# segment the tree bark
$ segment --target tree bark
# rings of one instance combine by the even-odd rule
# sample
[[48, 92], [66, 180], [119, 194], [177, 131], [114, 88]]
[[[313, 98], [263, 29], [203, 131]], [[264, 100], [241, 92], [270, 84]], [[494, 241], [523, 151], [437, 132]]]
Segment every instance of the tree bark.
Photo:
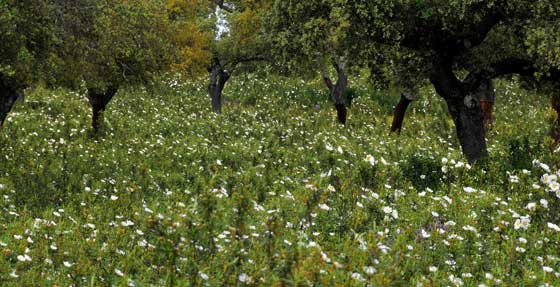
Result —
[[90, 104], [92, 108], [92, 125], [93, 131], [97, 133], [103, 121], [103, 113], [105, 110], [107, 105], [112, 99], [118, 91], [118, 85], [109, 85], [106, 90], [102, 90], [95, 88], [88, 88], [88, 99]]
[[19, 93], [16, 89], [0, 82], [0, 130], [3, 126], [4, 122], [12, 108], [18, 97]]
[[486, 101], [482, 100], [481, 103], [481, 107], [483, 114], [483, 123], [485, 130], [489, 131], [493, 126], [494, 122], [493, 109], [494, 102], [490, 101]]
[[463, 152], [469, 163], [471, 163], [488, 156], [486, 141], [486, 131], [483, 122], [483, 114], [479, 104], [479, 101], [470, 95], [466, 95], [465, 97], [457, 99], [455, 98], [445, 98], [448, 106], [449, 112], [455, 124], [457, 133]]
[[444, 56], [433, 63], [433, 70], [431, 71], [430, 80], [434, 86], [437, 92], [447, 103], [449, 112], [455, 124], [457, 133], [463, 152], [470, 164], [488, 156], [482, 110], [480, 104], [480, 99], [476, 94], [476, 89], [480, 87], [481, 81], [476, 85], [468, 85], [460, 81], [453, 72], [452, 66], [453, 60]]
[[493, 112], [493, 106], [495, 99], [494, 87], [491, 79], [485, 79], [480, 81], [480, 85], [477, 91], [477, 95], [480, 99], [480, 103], [483, 115], [483, 123], [484, 127], [487, 131], [491, 129], [493, 125], [494, 121]]
[[550, 132], [551, 137], [555, 140], [556, 143], [560, 143], [560, 101], [559, 96], [553, 94], [552, 99], [552, 107], [556, 113], [557, 116], [555, 121], [552, 124]]
[[338, 78], [336, 84], [333, 84], [324, 66], [321, 72], [324, 81], [326, 85], [330, 90], [331, 98], [335, 106], [337, 113], [338, 122], [343, 125], [345, 125], [347, 120], [347, 107], [348, 105], [346, 97], [346, 93], [348, 82], [347, 76], [345, 72], [345, 64], [343, 59], [341, 59], [334, 65], [337, 73]]
[[395, 109], [391, 128], [391, 132], [396, 132], [398, 135], [401, 132], [404, 119], [407, 109], [409, 105], [412, 101], [407, 98], [403, 95], [401, 95], [401, 98], [398, 104]]
[[211, 70], [210, 77], [209, 92], [211, 99], [213, 112], [217, 113], [221, 113], [223, 104], [223, 99], [222, 95], [225, 85], [231, 76], [229, 72], [225, 70], [219, 65], [215, 65]]

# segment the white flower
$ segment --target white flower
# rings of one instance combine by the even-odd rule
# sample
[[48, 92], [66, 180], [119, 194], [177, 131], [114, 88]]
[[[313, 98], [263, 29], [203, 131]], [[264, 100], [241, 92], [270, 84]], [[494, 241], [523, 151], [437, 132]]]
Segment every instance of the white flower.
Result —
[[69, 268], [73, 266], [74, 264], [67, 261], [64, 261], [63, 264], [65, 267]]
[[364, 279], [363, 276], [359, 273], [356, 272], [352, 273], [351, 277], [355, 280], [362, 282], [365, 281], [365, 277]]
[[24, 255], [18, 255], [17, 257], [18, 261], [24, 262], [28, 261], [31, 262], [32, 260], [30, 256], [26, 254]]
[[560, 232], [560, 227], [557, 225], [553, 223], [548, 222], [547, 225], [547, 227], [554, 230], [558, 232]]
[[335, 187], [329, 184], [327, 188], [327, 190], [331, 192], [335, 192], [336, 191]]
[[127, 220], [122, 222], [121, 221], [121, 225], [124, 227], [133, 226], [134, 224], [135, 223], [129, 220]]
[[245, 283], [251, 283], [252, 279], [252, 278], [245, 273], [243, 273], [239, 275], [238, 278], [239, 281]]
[[528, 211], [533, 211], [535, 210], [537, 205], [536, 204], [536, 203], [531, 202], [527, 204], [526, 209], [530, 210]]
[[198, 273], [200, 277], [204, 280], [208, 280], [209, 278], [209, 277], [206, 273], [199, 271]]
[[364, 266], [363, 268], [364, 272], [368, 275], [372, 275], [376, 273], [377, 272], [376, 268], [375, 268], [371, 266]]
[[376, 165], [377, 161], [376, 160], [372, 155], [368, 154], [365, 159], [365, 161], [370, 163], [372, 166]]
[[555, 192], [555, 193], [559, 191], [560, 189], [560, 184], [558, 182], [554, 181], [552, 182], [551, 182], [548, 186], [551, 192]]
[[544, 272], [548, 273], [552, 273], [554, 271], [553, 268], [546, 266], [544, 266], [542, 267]]
[[453, 276], [455, 275], [451, 275], [450, 274], [449, 279], [452, 283], [453, 284], [456, 286], [463, 286], [464, 284], [463, 280], [461, 278], [457, 277]]
[[15, 269], [10, 273], [10, 277], [14, 278], [18, 278], [20, 276], [16, 274], [16, 270]]
[[430, 266], [429, 269], [430, 272], [437, 272], [438, 270], [439, 269], [435, 266]]
[[324, 204], [319, 204], [319, 206], [318, 204], [319, 208], [323, 210], [328, 211], [331, 209], [328, 205]]
[[220, 160], [218, 160], [216, 161], [217, 165], [221, 165], [220, 166], [222, 165], [222, 161]]
[[387, 206], [383, 207], [383, 212], [387, 214], [392, 213], [393, 209], [391, 207]]
[[529, 227], [530, 223], [530, 219], [528, 216], [524, 216], [517, 219], [514, 224], [514, 229], [517, 230], [521, 228], [522, 229], [527, 230]]
[[324, 144], [326, 145], [325, 146], [328, 151], [333, 151], [334, 149], [328, 142]]
[[121, 270], [117, 269], [114, 270], [115, 274], [116, 274], [121, 277], [125, 276], [124, 275], [124, 274]]
[[464, 192], [468, 193], [472, 193], [476, 192], [476, 189], [475, 189], [471, 187], [465, 187], [463, 188]]
[[553, 174], [548, 174], [546, 173], [542, 175], [541, 180], [543, 183], [548, 184], [553, 183], [551, 182], [557, 181], [557, 175]]
[[543, 207], [543, 208], [547, 209], [548, 207], [548, 202], [547, 200], [543, 198], [544, 199], [542, 199], [539, 201], [540, 203]]
[[515, 175], [510, 175], [509, 178], [510, 182], [513, 183], [518, 183], [519, 181], [519, 177]]

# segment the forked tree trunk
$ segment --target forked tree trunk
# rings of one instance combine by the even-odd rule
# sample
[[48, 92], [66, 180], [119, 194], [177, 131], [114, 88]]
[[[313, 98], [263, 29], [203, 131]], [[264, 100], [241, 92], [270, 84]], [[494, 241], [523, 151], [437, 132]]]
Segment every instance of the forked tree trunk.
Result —
[[476, 93], [476, 89], [480, 87], [480, 82], [477, 87], [473, 87], [462, 82], [456, 77], [453, 71], [453, 62], [451, 58], [442, 57], [434, 63], [432, 72], [430, 76], [430, 80], [434, 86], [437, 92], [447, 103], [448, 109], [456, 127], [456, 132], [462, 148], [463, 153], [470, 164], [488, 156], [483, 119], [483, 113], [480, 104], [480, 98]]
[[552, 98], [552, 107], [556, 113], [557, 116], [555, 121], [552, 124], [550, 132], [551, 137], [555, 140], [556, 143], [560, 143], [560, 100], [558, 95], [553, 95]]
[[94, 88], [88, 88], [88, 99], [90, 104], [92, 108], [92, 127], [94, 132], [98, 132], [101, 124], [103, 121], [103, 113], [105, 110], [107, 105], [112, 99], [118, 91], [118, 85], [110, 85], [106, 90], [102, 90]]
[[396, 132], [398, 135], [401, 132], [404, 119], [407, 109], [409, 105], [412, 101], [407, 98], [403, 95], [401, 95], [401, 98], [395, 109], [391, 128], [391, 132]]
[[450, 115], [451, 115], [456, 127], [456, 130], [463, 152], [469, 163], [471, 163], [488, 156], [486, 141], [486, 133], [483, 122], [483, 114], [478, 99], [468, 95], [460, 99], [450, 98], [445, 99], [447, 103]]
[[11, 87], [0, 82], [0, 130], [3, 126], [4, 122], [12, 108], [17, 99], [19, 94], [17, 90]]
[[345, 70], [345, 64], [342, 58], [340, 61], [335, 64], [335, 68], [337, 73], [338, 78], [336, 84], [333, 84], [328, 75], [325, 67], [322, 72], [323, 79], [325, 83], [330, 90], [331, 98], [335, 106], [337, 113], [338, 122], [345, 126], [347, 119], [347, 107], [348, 105], [346, 96], [346, 92], [348, 83], [348, 79]]
[[229, 72], [225, 70], [219, 65], [215, 65], [211, 70], [210, 74], [209, 93], [211, 98], [212, 108], [213, 112], [217, 113], [221, 113], [223, 104], [223, 99], [222, 95], [225, 85], [231, 76]]

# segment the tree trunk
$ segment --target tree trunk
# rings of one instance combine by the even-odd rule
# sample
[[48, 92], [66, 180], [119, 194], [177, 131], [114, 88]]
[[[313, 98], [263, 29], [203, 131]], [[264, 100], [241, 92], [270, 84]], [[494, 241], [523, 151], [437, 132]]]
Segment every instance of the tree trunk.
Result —
[[229, 72], [224, 70], [221, 66], [215, 65], [211, 71], [209, 88], [209, 92], [211, 99], [213, 112], [217, 113], [221, 113], [222, 108], [223, 104], [223, 100], [222, 93], [225, 85], [231, 76]]
[[476, 89], [480, 88], [480, 83], [475, 87], [461, 82], [455, 75], [452, 68], [453, 64], [452, 58], [444, 56], [435, 61], [431, 72], [430, 79], [436, 90], [439, 96], [445, 99], [450, 114], [455, 124], [457, 133], [463, 152], [469, 163], [473, 163], [480, 159], [488, 156], [482, 110], [480, 104], [480, 98], [476, 93]]
[[407, 98], [403, 95], [401, 95], [401, 98], [398, 104], [395, 109], [391, 128], [391, 132], [396, 132], [398, 135], [401, 132], [404, 119], [407, 109], [409, 105], [412, 101]]
[[466, 157], [469, 163], [471, 163], [488, 156], [485, 135], [485, 130], [483, 122], [483, 114], [477, 99], [469, 95], [467, 95], [461, 99], [449, 98], [445, 99], [447, 103], [450, 115], [451, 115], [456, 127], [456, 131], [462, 148], [463, 153]]
[[480, 103], [483, 115], [483, 122], [484, 126], [487, 131], [491, 129], [493, 125], [494, 121], [493, 112], [493, 106], [495, 99], [495, 95], [493, 83], [491, 79], [488, 79], [481, 81], [480, 86], [478, 89], [477, 94], [480, 99]]
[[97, 133], [103, 121], [103, 113], [105, 110], [107, 105], [112, 99], [118, 91], [118, 85], [109, 85], [106, 90], [102, 90], [94, 88], [88, 88], [88, 99], [92, 108], [92, 126], [93, 130]]
[[560, 101], [559, 96], [553, 94], [552, 99], [552, 107], [556, 113], [557, 116], [555, 121], [552, 124], [550, 132], [551, 137], [555, 140], [556, 143], [560, 143]]
[[18, 97], [18, 93], [16, 89], [12, 88], [7, 85], [3, 84], [0, 81], [0, 129], [1, 129], [7, 116], [11, 110]]
[[340, 58], [338, 62], [334, 65], [337, 73], [338, 78], [336, 84], [333, 84], [329, 76], [325, 66], [323, 65], [321, 73], [324, 81], [326, 85], [330, 90], [331, 98], [335, 106], [337, 112], [337, 116], [338, 120], [342, 125], [346, 125], [347, 115], [347, 107], [348, 105], [346, 97], [346, 92], [348, 83], [348, 79], [345, 70], [345, 66], [344, 59]]

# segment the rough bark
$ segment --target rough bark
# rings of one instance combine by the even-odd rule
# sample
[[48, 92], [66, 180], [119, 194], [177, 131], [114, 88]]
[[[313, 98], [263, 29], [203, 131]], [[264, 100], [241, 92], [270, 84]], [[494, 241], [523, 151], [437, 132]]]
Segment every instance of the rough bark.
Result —
[[408, 99], [403, 95], [401, 95], [401, 98], [395, 109], [391, 128], [391, 132], [396, 132], [398, 135], [401, 132], [404, 119], [407, 109], [409, 105], [412, 101]]
[[92, 108], [92, 127], [95, 132], [98, 132], [101, 124], [102, 123], [103, 113], [105, 110], [107, 105], [112, 99], [118, 91], [118, 85], [110, 85], [104, 90], [99, 89], [95, 88], [88, 88], [88, 99], [90, 104]]
[[550, 132], [551, 137], [555, 140], [556, 143], [560, 143], [560, 101], [559, 96], [553, 94], [552, 99], [552, 107], [556, 113], [557, 116], [555, 121], [552, 124]]
[[0, 82], [0, 129], [1, 129], [7, 116], [11, 110], [19, 95], [18, 91], [14, 88]]
[[443, 57], [434, 63], [430, 79], [437, 92], [447, 103], [449, 112], [455, 124], [457, 133], [463, 152], [470, 164], [474, 162], [488, 156], [485, 135], [486, 135], [483, 120], [483, 114], [480, 104], [480, 100], [475, 94], [476, 88], [480, 87], [480, 82], [476, 85], [469, 85], [458, 80], [453, 72], [452, 65], [453, 61], [449, 58]]
[[222, 95], [225, 85], [231, 76], [229, 72], [225, 70], [220, 65], [216, 65], [211, 69], [210, 76], [209, 92], [211, 99], [213, 112], [217, 113], [221, 113], [222, 108], [223, 104], [223, 99]]
[[467, 95], [461, 99], [449, 98], [445, 99], [447, 103], [450, 115], [451, 115], [456, 127], [456, 131], [464, 154], [467, 158], [468, 162], [471, 163], [488, 156], [486, 141], [485, 137], [486, 133], [483, 122], [483, 114], [478, 100], [470, 95]]
[[331, 80], [325, 68], [323, 68], [322, 72], [322, 76], [326, 86], [330, 89], [331, 99], [336, 107], [338, 122], [345, 126], [347, 119], [347, 107], [348, 105], [346, 97], [346, 92], [348, 83], [348, 79], [345, 70], [345, 64], [343, 59], [340, 59], [335, 65], [335, 69], [337, 73], [338, 78], [335, 85]]
[[487, 131], [491, 129], [493, 125], [494, 121], [493, 112], [493, 105], [495, 100], [495, 96], [494, 87], [491, 79], [485, 78], [483, 80], [479, 81], [480, 83], [476, 93], [477, 96], [480, 100], [480, 105], [482, 110], [483, 116], [483, 123], [484, 127]]
[[493, 109], [494, 102], [490, 101], [486, 101], [482, 100], [481, 103], [481, 107], [483, 114], [483, 123], [485, 130], [489, 131], [493, 126], [494, 122]]

